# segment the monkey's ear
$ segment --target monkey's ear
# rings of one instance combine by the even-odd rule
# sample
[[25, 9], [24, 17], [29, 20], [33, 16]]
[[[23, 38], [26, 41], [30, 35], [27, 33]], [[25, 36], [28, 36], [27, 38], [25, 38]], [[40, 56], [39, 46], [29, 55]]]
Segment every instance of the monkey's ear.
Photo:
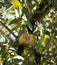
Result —
[[19, 41], [18, 39], [20, 45], [33, 45], [34, 43], [34, 35], [32, 34], [23, 34], [19, 37]]

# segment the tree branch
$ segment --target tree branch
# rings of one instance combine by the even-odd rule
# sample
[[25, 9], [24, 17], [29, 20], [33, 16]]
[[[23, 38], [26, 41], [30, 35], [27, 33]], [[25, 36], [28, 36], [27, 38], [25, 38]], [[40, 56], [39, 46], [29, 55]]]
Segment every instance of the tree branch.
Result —
[[18, 37], [6, 26], [3, 22], [5, 21], [1, 20], [0, 19], [0, 23], [12, 34], [16, 39]]

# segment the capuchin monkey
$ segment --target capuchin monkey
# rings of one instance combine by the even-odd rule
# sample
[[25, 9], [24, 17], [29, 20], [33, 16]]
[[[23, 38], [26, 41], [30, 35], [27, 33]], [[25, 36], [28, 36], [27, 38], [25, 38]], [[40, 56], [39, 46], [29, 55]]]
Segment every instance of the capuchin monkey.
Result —
[[[35, 19], [31, 19], [33, 20], [30, 20], [30, 22], [32, 26], [32, 31], [27, 25], [27, 27], [29, 34], [33, 34], [33, 33], [37, 26], [37, 21]], [[41, 59], [41, 55], [39, 51], [37, 52], [35, 48], [34, 51], [35, 59], [36, 63], [40, 65]], [[21, 55], [24, 50], [24, 47], [27, 45], [23, 43], [24, 44], [19, 44], [17, 53], [19, 54], [17, 55]]]

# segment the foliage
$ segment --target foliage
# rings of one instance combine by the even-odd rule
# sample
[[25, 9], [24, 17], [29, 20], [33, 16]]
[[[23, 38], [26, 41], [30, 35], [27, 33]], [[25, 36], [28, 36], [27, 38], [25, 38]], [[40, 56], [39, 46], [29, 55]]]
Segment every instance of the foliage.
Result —
[[[18, 42], [17, 38], [18, 39], [22, 33], [28, 34], [28, 31], [26, 25], [32, 30], [32, 26], [30, 22], [29, 21], [34, 18], [35, 19], [37, 20], [37, 24], [38, 24], [36, 28], [32, 34], [36, 35], [34, 36], [36, 37], [34, 42], [35, 42], [34, 46], [32, 47], [38, 51], [40, 51], [42, 56], [41, 59], [41, 64], [39, 65], [57, 65], [57, 49], [56, 51], [57, 45], [57, 0], [48, 0], [50, 1], [46, 0], [1, 0], [0, 3], [0, 64], [3, 65], [21, 65], [20, 63], [22, 63], [22, 65], [37, 65], [34, 61], [35, 61], [33, 50], [32, 48], [31, 50], [31, 46], [29, 46], [25, 47], [24, 51], [22, 55], [23, 56], [18, 56], [17, 54]], [[20, 58], [15, 58], [18, 57]]]

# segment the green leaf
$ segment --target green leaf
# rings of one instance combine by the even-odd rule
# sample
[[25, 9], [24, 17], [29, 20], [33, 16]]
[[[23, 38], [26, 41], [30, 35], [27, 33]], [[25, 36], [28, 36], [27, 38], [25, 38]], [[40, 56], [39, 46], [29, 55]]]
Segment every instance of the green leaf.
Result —
[[24, 8], [23, 11], [24, 14], [26, 14], [26, 17], [29, 21], [31, 14], [30, 16], [29, 12], [27, 8]]
[[48, 50], [50, 47], [50, 43], [47, 43], [45, 47], [45, 50]]
[[39, 51], [41, 46], [41, 40], [35, 40], [34, 46], [34, 50], [35, 49]]
[[21, 29], [20, 29], [18, 33], [18, 37], [20, 37], [22, 33], [23, 33]]
[[57, 0], [54, 0], [53, 4], [55, 9], [57, 10]]
[[28, 33], [28, 31], [25, 25], [22, 25], [22, 32], [26, 34]]
[[7, 9], [12, 5], [11, 2], [11, 0], [4, 0], [4, 7], [5, 5]]
[[25, 21], [26, 25], [31, 29], [29, 30], [32, 30], [32, 26], [30, 22], [29, 21]]
[[50, 37], [50, 36], [46, 34], [45, 33], [42, 39], [42, 44], [44, 47], [48, 44], [49, 44], [50, 39], [49, 41]]
[[22, 4], [17, 0], [11, 0], [14, 2], [15, 6], [15, 7], [19, 7], [20, 10], [22, 10]]
[[13, 24], [17, 24], [19, 21], [19, 19], [16, 19], [16, 18], [12, 20], [9, 24], [9, 25]]
[[28, 34], [28, 31], [25, 25], [22, 25], [22, 26], [19, 31], [18, 34], [19, 38], [22, 33]]

